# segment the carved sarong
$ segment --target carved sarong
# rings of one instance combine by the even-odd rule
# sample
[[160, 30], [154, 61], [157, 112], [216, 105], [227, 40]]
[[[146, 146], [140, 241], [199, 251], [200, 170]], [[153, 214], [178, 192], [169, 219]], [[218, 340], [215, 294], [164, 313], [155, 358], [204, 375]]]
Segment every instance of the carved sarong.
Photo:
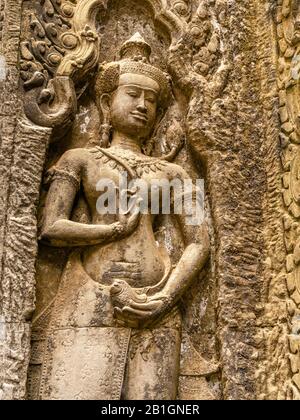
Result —
[[[128, 399], [131, 394], [136, 398], [163, 399], [176, 398], [176, 394], [180, 352], [181, 328], [181, 318], [176, 308], [167, 317], [152, 329], [136, 330], [119, 327], [113, 316], [113, 309], [110, 296], [110, 288], [93, 281], [85, 271], [81, 262], [80, 253], [76, 251], [71, 256], [64, 272], [56, 298], [49, 307], [36, 322], [34, 326], [31, 363], [28, 384], [29, 399], [51, 399], [81, 400], [90, 399], [95, 400], [108, 399], [117, 400], [122, 398], [122, 389]], [[136, 382], [136, 377], [145, 378], [140, 382]], [[147, 381], [144, 375], [147, 371]], [[170, 379], [170, 375], [175, 377]]]

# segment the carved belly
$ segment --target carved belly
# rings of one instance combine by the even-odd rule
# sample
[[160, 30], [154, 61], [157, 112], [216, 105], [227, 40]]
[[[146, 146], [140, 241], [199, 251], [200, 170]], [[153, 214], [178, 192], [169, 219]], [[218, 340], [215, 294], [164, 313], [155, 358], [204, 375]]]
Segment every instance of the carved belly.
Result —
[[165, 271], [165, 266], [161, 255], [152, 231], [152, 226], [149, 228], [148, 224], [142, 223], [134, 234], [127, 238], [118, 242], [113, 243], [103, 247], [92, 247], [86, 251], [83, 260], [84, 267], [88, 274], [96, 281], [102, 284], [110, 285], [116, 280], [124, 280], [133, 287], [138, 288], [156, 285], [163, 278]]

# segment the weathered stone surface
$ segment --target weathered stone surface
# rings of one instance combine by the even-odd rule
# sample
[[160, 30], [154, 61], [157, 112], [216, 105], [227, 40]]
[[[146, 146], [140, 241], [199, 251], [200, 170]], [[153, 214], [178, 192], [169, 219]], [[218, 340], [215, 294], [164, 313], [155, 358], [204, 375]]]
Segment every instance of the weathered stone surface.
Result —
[[[279, 360], [277, 371], [283, 372], [271, 383], [265, 394], [271, 393], [278, 398], [284, 398], [296, 400], [300, 399], [299, 375], [300, 367], [300, 359], [299, 344], [300, 338], [299, 321], [300, 317], [299, 282], [299, 219], [300, 215], [299, 198], [299, 77], [299, 26], [300, 6], [297, 2], [287, 1], [279, 4], [277, 8], [273, 10], [276, 34], [274, 35], [279, 47], [278, 56], [278, 69], [277, 78], [279, 102], [280, 130], [280, 141], [281, 175], [283, 199], [283, 243], [278, 241], [276, 253], [277, 273], [281, 268], [279, 279], [273, 287], [272, 293], [273, 301], [281, 303], [281, 308], [286, 302], [286, 311], [282, 310], [278, 318], [276, 331], [273, 335], [272, 349]], [[276, 310], [272, 310], [276, 315]]]
[[3, 323], [3, 333], [1, 337], [3, 352], [3, 362], [5, 367], [1, 372], [2, 398], [24, 398], [30, 343], [30, 319], [34, 310], [35, 294], [35, 261], [37, 253], [37, 221], [36, 217], [41, 177], [49, 134], [46, 129], [39, 129], [19, 120], [16, 124], [15, 131], [13, 160], [10, 168], [12, 172], [5, 180], [9, 182], [6, 206], [6, 219], [4, 225], [3, 240], [1, 294], [1, 319]]
[[1, 105], [0, 176], [1, 180], [0, 187], [0, 263], [0, 307], [1, 329], [1, 380], [0, 385], [1, 399], [19, 399], [25, 397], [25, 389], [30, 348], [30, 327], [29, 318], [32, 314], [35, 297], [35, 262], [37, 247], [36, 224], [36, 216], [39, 192], [47, 142], [47, 130], [33, 126], [28, 122], [22, 120], [22, 100], [19, 89], [19, 74], [18, 70], [19, 44], [21, 25], [21, 1], [7, 1], [1, 2], [2, 24], [0, 55], [1, 53]]
[[[35, 394], [42, 364], [37, 342], [45, 339], [44, 332], [48, 325], [47, 310], [62, 282], [71, 251], [38, 243], [38, 217], [41, 227], [48, 187], [42, 182], [43, 176], [69, 150], [77, 148], [92, 150], [99, 145], [99, 129], [103, 144], [110, 139], [110, 130], [104, 125], [105, 113], [98, 111], [93, 79], [97, 63], [118, 61], [117, 50], [138, 30], [152, 48], [154, 65], [169, 73], [173, 82], [176, 106], [172, 106], [149, 149], [156, 158], [170, 151], [170, 141], [181, 147], [181, 138], [186, 138], [183, 148], [169, 156], [194, 179], [204, 176], [206, 193], [206, 220], [210, 235], [210, 259], [196, 281], [182, 297], [183, 328], [178, 398], [186, 399], [299, 399], [300, 346], [299, 227], [299, 44], [299, 4], [293, 1], [227, 0], [110, 1], [100, 0], [61, 2], [53, 14], [41, 14], [55, 1], [43, 2], [12, 0], [0, 0], [0, 128], [0, 391], [1, 399], [24, 399], [31, 338], [32, 357], [29, 393]], [[174, 264], [178, 263], [184, 249], [170, 221], [165, 221], [157, 240], [164, 242]], [[141, 349], [142, 359], [131, 348], [133, 371], [141, 369], [148, 350], [153, 356], [161, 351], [147, 336], [146, 345], [137, 340], [136, 348]], [[72, 216], [73, 221], [87, 224], [86, 205], [80, 200]], [[57, 29], [57, 37], [51, 38], [45, 27], [47, 19], [52, 22], [59, 13], [64, 21]], [[146, 165], [125, 153], [125, 160], [145, 169]], [[31, 319], [35, 307], [34, 324], [41, 322], [31, 335]], [[56, 335], [53, 331], [55, 349], [46, 351], [60, 352]], [[178, 347], [178, 338], [171, 327], [170, 334]], [[167, 367], [168, 359], [166, 351], [160, 355]], [[133, 377], [127, 374], [127, 386]], [[79, 398], [85, 397], [76, 389]], [[147, 259], [142, 252], [140, 260]], [[138, 392], [134, 385], [131, 392]]]

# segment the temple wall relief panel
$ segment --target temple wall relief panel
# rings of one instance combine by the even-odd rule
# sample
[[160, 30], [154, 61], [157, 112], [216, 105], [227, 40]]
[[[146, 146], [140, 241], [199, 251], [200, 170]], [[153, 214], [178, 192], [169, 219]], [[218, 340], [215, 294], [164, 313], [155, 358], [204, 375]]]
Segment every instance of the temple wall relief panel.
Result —
[[[0, 82], [1, 86], [0, 189], [0, 399], [8, 399], [224, 399], [299, 399], [299, 323], [298, 234], [299, 228], [298, 165], [299, 9], [297, 1], [219, 0], [0, 0]], [[114, 179], [124, 171], [135, 186], [142, 180], [148, 183], [156, 178], [204, 180], [204, 220], [198, 226], [190, 226], [174, 213], [153, 219], [119, 214], [105, 218], [96, 213], [96, 185], [101, 177]], [[126, 192], [136, 201], [136, 188]]]

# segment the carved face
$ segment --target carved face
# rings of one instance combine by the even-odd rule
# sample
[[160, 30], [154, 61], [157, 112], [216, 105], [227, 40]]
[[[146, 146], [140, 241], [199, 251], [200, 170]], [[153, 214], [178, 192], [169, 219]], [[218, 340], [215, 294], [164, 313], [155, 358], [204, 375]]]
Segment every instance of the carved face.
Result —
[[147, 138], [153, 130], [157, 117], [158, 101], [160, 90], [158, 83], [146, 76], [131, 74], [125, 74], [120, 76], [119, 86], [112, 96], [110, 103], [110, 118], [113, 129], [135, 138]]

